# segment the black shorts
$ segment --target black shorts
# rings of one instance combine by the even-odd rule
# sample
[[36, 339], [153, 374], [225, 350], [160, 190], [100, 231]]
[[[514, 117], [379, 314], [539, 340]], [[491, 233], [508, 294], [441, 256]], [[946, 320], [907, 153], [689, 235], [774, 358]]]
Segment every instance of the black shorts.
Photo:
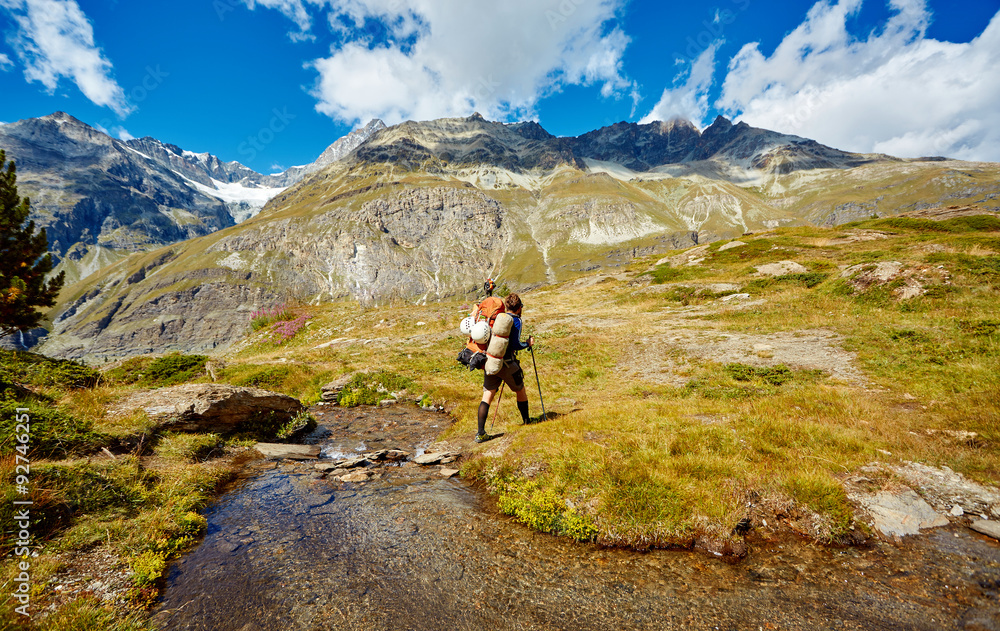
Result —
[[485, 390], [495, 391], [500, 387], [501, 381], [505, 382], [512, 391], [516, 392], [522, 390], [524, 386], [523, 378], [523, 372], [518, 360], [515, 359], [505, 363], [501, 370], [496, 375], [486, 375], [484, 371], [484, 379], [483, 386]]

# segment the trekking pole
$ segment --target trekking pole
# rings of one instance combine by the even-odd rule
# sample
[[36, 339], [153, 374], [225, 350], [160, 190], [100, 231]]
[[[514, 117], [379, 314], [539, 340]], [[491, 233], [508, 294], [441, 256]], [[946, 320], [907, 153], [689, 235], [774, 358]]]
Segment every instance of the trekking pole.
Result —
[[533, 350], [533, 345], [528, 349], [530, 349], [532, 357], [533, 366], [536, 377], [536, 383], [538, 387], [540, 403], [543, 411], [542, 420], [544, 420], [548, 417], [544, 407], [544, 403], [538, 375], [537, 367]]
[[505, 383], [506, 382], [501, 382], [501, 385], [498, 397], [497, 398], [497, 404], [494, 415], [493, 420], [491, 424], [490, 430], [491, 434], [500, 408], [500, 404]]

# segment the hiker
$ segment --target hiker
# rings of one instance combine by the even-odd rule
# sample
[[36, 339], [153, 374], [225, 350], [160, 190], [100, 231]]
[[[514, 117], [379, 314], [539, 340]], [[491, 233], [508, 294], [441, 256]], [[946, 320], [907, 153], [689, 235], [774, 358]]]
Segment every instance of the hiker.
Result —
[[513, 317], [513, 324], [503, 362], [503, 366], [497, 374], [491, 375], [484, 374], [483, 397], [478, 409], [478, 429], [475, 441], [480, 444], [491, 437], [485, 433], [485, 425], [490, 406], [502, 382], [507, 384], [515, 394], [522, 421], [526, 425], [529, 421], [529, 407], [523, 372], [516, 355], [518, 351], [533, 347], [533, 337], [529, 337], [526, 344], [520, 340], [522, 327], [521, 316], [523, 305], [519, 296], [515, 293], [511, 293], [504, 300], [504, 310]]

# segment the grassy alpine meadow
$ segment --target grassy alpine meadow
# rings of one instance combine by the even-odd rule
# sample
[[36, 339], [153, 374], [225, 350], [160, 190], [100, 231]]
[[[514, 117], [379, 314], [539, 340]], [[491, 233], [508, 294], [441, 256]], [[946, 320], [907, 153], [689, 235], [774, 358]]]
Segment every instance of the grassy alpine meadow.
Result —
[[[486, 431], [503, 435], [481, 445], [473, 443], [482, 377], [454, 360], [466, 341], [458, 328], [475, 297], [418, 305], [399, 300], [373, 307], [346, 301], [322, 305], [285, 303], [278, 318], [247, 324], [247, 335], [219, 356], [177, 355], [136, 357], [97, 369], [26, 353], [2, 352], [3, 424], [12, 420], [11, 408], [27, 405], [37, 423], [32, 442], [33, 533], [45, 546], [33, 565], [34, 602], [54, 610], [32, 622], [37, 629], [141, 629], [169, 560], [196, 542], [206, 525], [199, 512], [246, 458], [253, 436], [173, 433], [159, 430], [143, 413], [115, 417], [108, 406], [135, 389], [211, 380], [284, 392], [312, 405], [320, 400], [322, 385], [340, 376], [359, 373], [340, 399], [345, 406], [376, 402], [383, 390], [398, 392], [406, 405], [418, 400], [443, 405], [455, 421], [440, 438], [466, 455], [461, 473], [495, 496], [498, 509], [532, 528], [575, 539], [629, 547], [696, 547], [725, 552], [741, 519], [751, 516], [763, 536], [795, 531], [821, 542], [858, 542], [866, 527], [857, 521], [841, 481], [867, 463], [914, 461], [950, 468], [984, 484], [1000, 481], [1000, 367], [1000, 220], [990, 214], [942, 221], [885, 218], [832, 228], [785, 228], [673, 253], [553, 285], [524, 290], [524, 336], [535, 335], [536, 351], [520, 353], [534, 422], [523, 426], [509, 391], [491, 409]], [[122, 602], [112, 605], [91, 597], [65, 599], [54, 591], [76, 556], [104, 552], [125, 578]], [[4, 511], [13, 504], [14, 444], [2, 445]], [[4, 532], [4, 581], [14, 577], [11, 532]], [[535, 378], [537, 368], [547, 415], [543, 418]]]
[[[836, 228], [792, 228], [743, 237], [738, 248], [715, 242], [688, 257], [679, 251], [669, 261], [639, 260], [627, 268], [523, 292], [525, 333], [537, 336], [535, 358], [549, 418], [523, 426], [509, 392], [491, 408], [487, 431], [504, 435], [483, 445], [472, 444], [482, 376], [453, 361], [464, 342], [457, 326], [472, 305], [471, 299], [415, 306], [402, 303], [365, 308], [347, 302], [305, 309], [312, 315], [301, 333], [282, 344], [251, 337], [232, 354], [235, 362], [283, 367], [297, 375], [314, 374], [323, 378], [300, 382], [299, 394], [313, 401], [323, 380], [342, 373], [388, 369], [413, 381], [406, 391], [445, 405], [456, 421], [442, 438], [472, 454], [463, 467], [463, 475], [480, 480], [497, 497], [499, 508], [532, 527], [580, 539], [633, 547], [697, 545], [702, 539], [725, 544], [739, 520], [755, 511], [819, 541], [854, 542], [865, 527], [855, 521], [841, 479], [866, 463], [911, 460], [950, 467], [978, 481], [995, 484], [1000, 477], [997, 441], [1000, 324], [996, 318], [1000, 221], [989, 215], [938, 222], [908, 219], [875, 220]], [[530, 352], [521, 352], [533, 418], [542, 420]], [[802, 269], [770, 276], [757, 273], [758, 265], [794, 260]], [[897, 273], [884, 281], [870, 278], [882, 263]], [[957, 441], [946, 432], [970, 432], [974, 439]], [[920, 285], [914, 296], [903, 298], [902, 290]]]

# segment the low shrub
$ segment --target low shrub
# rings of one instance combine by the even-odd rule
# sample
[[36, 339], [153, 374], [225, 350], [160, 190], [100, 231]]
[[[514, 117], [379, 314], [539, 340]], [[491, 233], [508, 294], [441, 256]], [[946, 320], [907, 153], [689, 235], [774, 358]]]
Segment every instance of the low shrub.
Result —
[[689, 280], [704, 275], [702, 271], [693, 266], [687, 267], [672, 267], [669, 262], [658, 265], [650, 272], [645, 272], [645, 275], [650, 275], [652, 284], [659, 284]]
[[510, 515], [523, 524], [540, 531], [570, 537], [577, 541], [591, 541], [595, 539], [599, 530], [592, 521], [569, 506], [550, 488], [543, 488], [537, 481], [522, 479], [502, 478], [494, 481], [493, 486], [497, 495], [498, 507], [504, 514]]
[[140, 385], [151, 386], [167, 386], [186, 382], [202, 374], [208, 357], [203, 355], [185, 355], [178, 353], [174, 353], [156, 359], [143, 372], [142, 377], [139, 381]]
[[279, 440], [284, 441], [292, 440], [295, 437], [311, 431], [316, 428], [317, 424], [315, 419], [307, 412], [300, 412], [278, 430], [276, 436]]
[[22, 351], [0, 350], [0, 371], [8, 375], [10, 379], [22, 383], [46, 387], [53, 386], [67, 388], [90, 388], [96, 385], [101, 376], [99, 372], [79, 362], [68, 360], [53, 359], [34, 353]]

